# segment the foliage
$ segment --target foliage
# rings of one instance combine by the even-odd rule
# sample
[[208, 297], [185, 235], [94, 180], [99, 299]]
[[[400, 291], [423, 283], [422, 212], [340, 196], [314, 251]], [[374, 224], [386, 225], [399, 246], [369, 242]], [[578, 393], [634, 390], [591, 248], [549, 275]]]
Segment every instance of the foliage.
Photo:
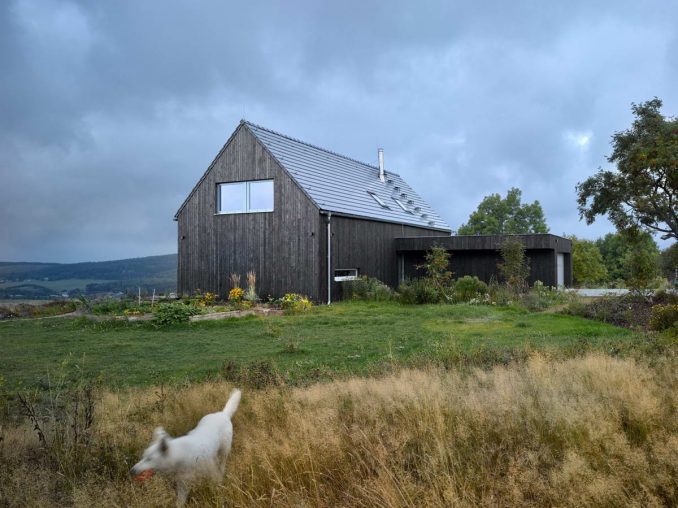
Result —
[[577, 185], [578, 201], [580, 215], [589, 225], [600, 215], [606, 215], [619, 231], [638, 228], [661, 233], [663, 239], [678, 239], [678, 119], [663, 116], [660, 111], [662, 100], [656, 98], [640, 104], [631, 104], [635, 118], [631, 129], [615, 133], [612, 137], [613, 152], [607, 159], [609, 163], [616, 164], [616, 171], [599, 169], [595, 175]]
[[484, 297], [488, 291], [487, 285], [476, 276], [469, 276], [467, 275], [456, 280], [454, 284], [454, 298], [455, 302], [469, 302], [474, 299], [478, 299]]
[[197, 290], [195, 296], [195, 298], [191, 301], [196, 305], [201, 307], [212, 306], [216, 302], [217, 296], [216, 294], [209, 292], [202, 293], [201, 291]]
[[77, 309], [79, 304], [71, 300], [61, 300], [37, 305], [21, 303], [22, 304], [0, 305], [0, 320], [15, 318], [37, 318], [61, 315], [73, 312]]
[[588, 284], [601, 282], [607, 279], [608, 273], [601, 254], [595, 242], [588, 240], [580, 239], [573, 235], [568, 237], [572, 240], [572, 253], [573, 275], [574, 283], [578, 285]]
[[543, 311], [555, 305], [567, 303], [570, 299], [569, 294], [565, 291], [555, 287], [550, 287], [545, 285], [540, 281], [536, 281], [530, 291], [522, 297], [521, 302], [524, 307], [531, 311]]
[[667, 330], [671, 328], [676, 328], [678, 332], [678, 304], [667, 304], [663, 305], [656, 305], [652, 307], [649, 323], [649, 329], [659, 331]]
[[484, 198], [479, 205], [477, 210], [472, 213], [468, 222], [459, 228], [458, 234], [463, 235], [488, 234], [513, 234], [548, 233], [549, 229], [546, 223], [543, 211], [539, 201], [535, 201], [531, 204], [521, 204], [522, 191], [517, 188], [511, 188], [503, 200], [499, 194], [492, 194]]
[[603, 237], [596, 240], [595, 243], [599, 250], [604, 264], [607, 270], [607, 281], [615, 281], [625, 279], [627, 271], [625, 265], [626, 260], [633, 244], [638, 248], [646, 249], [651, 252], [658, 253], [658, 248], [654, 240], [650, 234], [643, 231], [630, 238], [628, 234], [620, 233], [608, 233]]
[[239, 287], [233, 287], [229, 292], [228, 300], [232, 302], [236, 303], [240, 302], [243, 298], [245, 293], [243, 289]]
[[434, 245], [425, 255], [425, 264], [417, 266], [417, 269], [424, 269], [426, 273], [425, 282], [431, 289], [431, 291], [437, 293], [437, 297], [434, 298], [435, 301], [452, 300], [452, 281], [453, 273], [449, 270], [450, 254], [447, 250], [442, 247]]
[[343, 297], [355, 300], [364, 300], [387, 301], [392, 299], [394, 295], [393, 290], [378, 279], [362, 275], [357, 279], [344, 282], [342, 286], [343, 290]]
[[156, 306], [153, 312], [153, 323], [158, 326], [166, 326], [175, 324], [188, 322], [191, 316], [199, 314], [203, 311], [198, 307], [193, 305], [189, 305], [179, 302], [175, 302], [171, 303], [162, 303]]
[[403, 281], [398, 288], [397, 292], [399, 301], [404, 304], [431, 304], [440, 303], [448, 300], [444, 300], [439, 290], [433, 286], [428, 278], [418, 278], [404, 281]]
[[285, 310], [296, 312], [302, 312], [311, 309], [312, 304], [308, 298], [304, 296], [294, 293], [286, 293], [283, 297], [281, 301], [281, 307]]
[[530, 272], [529, 261], [525, 252], [525, 247], [522, 241], [516, 237], [510, 237], [505, 240], [501, 246], [500, 251], [502, 261], [497, 265], [501, 276], [509, 288], [516, 293], [524, 293], [529, 288], [527, 281]]
[[660, 266], [663, 276], [667, 278], [670, 281], [674, 281], [674, 284], [678, 284], [678, 241], [662, 251], [660, 255]]
[[253, 303], [257, 302], [259, 298], [256, 291], [256, 273], [250, 270], [247, 274], [247, 289], [245, 293], [244, 298], [250, 302]]
[[642, 292], [650, 288], [655, 280], [658, 273], [658, 254], [656, 248], [654, 251], [643, 248], [643, 244], [639, 241], [637, 235], [629, 236], [630, 249], [625, 259], [626, 279], [628, 285], [633, 291]]

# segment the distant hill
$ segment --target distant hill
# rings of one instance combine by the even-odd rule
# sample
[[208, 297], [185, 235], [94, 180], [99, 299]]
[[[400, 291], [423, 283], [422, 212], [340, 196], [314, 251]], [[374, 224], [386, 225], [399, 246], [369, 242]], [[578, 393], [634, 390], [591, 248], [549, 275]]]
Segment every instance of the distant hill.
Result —
[[0, 262], [0, 298], [19, 298], [39, 295], [44, 298], [65, 292], [70, 293], [103, 293], [135, 290], [139, 287], [147, 291], [157, 290], [162, 292], [174, 290], [176, 286], [177, 254], [98, 262], [88, 262], [68, 264], [19, 262]]

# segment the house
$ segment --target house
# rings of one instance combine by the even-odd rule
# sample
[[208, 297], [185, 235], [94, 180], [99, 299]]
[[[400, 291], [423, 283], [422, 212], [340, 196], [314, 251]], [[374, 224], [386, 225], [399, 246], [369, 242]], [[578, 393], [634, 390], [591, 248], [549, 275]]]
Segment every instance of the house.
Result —
[[[198, 289], [226, 296], [230, 288], [230, 273], [256, 272], [258, 295], [278, 297], [287, 292], [304, 294], [317, 301], [332, 301], [341, 295], [341, 282], [362, 275], [376, 277], [394, 288], [405, 275], [411, 275], [417, 261], [425, 250], [435, 243], [447, 242], [453, 253], [458, 246], [453, 240], [450, 227], [399, 175], [384, 168], [383, 151], [378, 150], [379, 165], [367, 164], [242, 120], [174, 216], [178, 224], [178, 292], [185, 295]], [[556, 284], [558, 258], [565, 263], [549, 241], [538, 244], [549, 253], [540, 260], [547, 265], [544, 272], [553, 275], [545, 284]], [[484, 249], [474, 252], [490, 263]], [[494, 249], [500, 238], [486, 244], [488, 249]], [[483, 272], [497, 271], [495, 263]], [[561, 271], [566, 284], [569, 271]]]

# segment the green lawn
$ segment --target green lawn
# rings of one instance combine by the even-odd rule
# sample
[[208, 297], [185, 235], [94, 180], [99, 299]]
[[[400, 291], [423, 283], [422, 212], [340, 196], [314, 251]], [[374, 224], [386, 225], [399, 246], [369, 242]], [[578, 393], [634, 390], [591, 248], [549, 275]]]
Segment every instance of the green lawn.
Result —
[[64, 318], [30, 321], [0, 322], [0, 373], [5, 379], [7, 388], [45, 386], [47, 377], [70, 355], [79, 361], [84, 358], [83, 365], [88, 374], [102, 374], [105, 383], [113, 386], [140, 385], [186, 379], [196, 380], [220, 373], [224, 361], [232, 361], [239, 365], [268, 360], [291, 380], [347, 373], [365, 374], [393, 362], [406, 363], [435, 359], [445, 361], [473, 358], [503, 359], [527, 348], [574, 352], [583, 346], [606, 349], [621, 347], [637, 338], [631, 331], [601, 323], [558, 314], [532, 313], [481, 306], [455, 305], [404, 306], [394, 303], [347, 302], [315, 308], [305, 314], [263, 318], [255, 317], [188, 324], [165, 329], [156, 329], [148, 323], [100, 322]]

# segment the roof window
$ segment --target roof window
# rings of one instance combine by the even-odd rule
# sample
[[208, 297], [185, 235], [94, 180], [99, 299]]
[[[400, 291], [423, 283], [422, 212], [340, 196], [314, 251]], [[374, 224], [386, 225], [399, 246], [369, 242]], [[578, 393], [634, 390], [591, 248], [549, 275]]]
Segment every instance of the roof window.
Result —
[[403, 202], [396, 198], [392, 198], [396, 203], [404, 212], [412, 214], [412, 213], [403, 203]]
[[386, 209], [390, 209], [383, 201], [381, 198], [374, 193], [370, 191], [367, 191], [367, 192], [381, 207]]

